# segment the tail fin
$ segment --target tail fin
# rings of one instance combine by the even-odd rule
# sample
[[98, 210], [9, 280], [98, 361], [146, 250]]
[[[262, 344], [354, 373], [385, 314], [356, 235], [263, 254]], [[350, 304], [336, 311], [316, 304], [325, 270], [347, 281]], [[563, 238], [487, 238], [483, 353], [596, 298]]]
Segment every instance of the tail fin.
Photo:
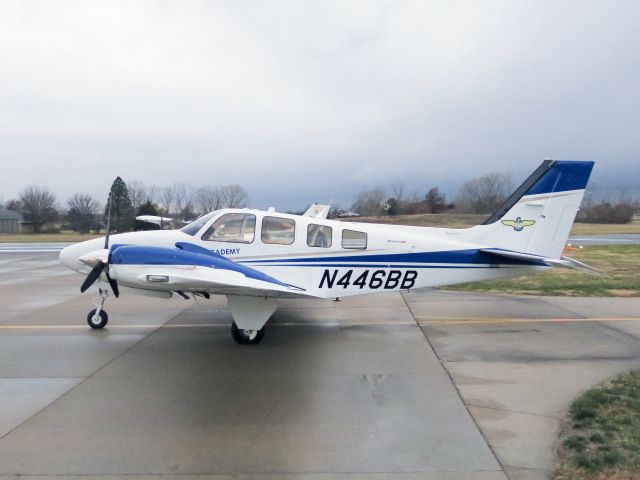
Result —
[[521, 186], [480, 226], [474, 228], [473, 242], [485, 244], [493, 248], [503, 249], [551, 258], [560, 258], [563, 249], [583, 197], [594, 163], [590, 161], [561, 161], [545, 160]]

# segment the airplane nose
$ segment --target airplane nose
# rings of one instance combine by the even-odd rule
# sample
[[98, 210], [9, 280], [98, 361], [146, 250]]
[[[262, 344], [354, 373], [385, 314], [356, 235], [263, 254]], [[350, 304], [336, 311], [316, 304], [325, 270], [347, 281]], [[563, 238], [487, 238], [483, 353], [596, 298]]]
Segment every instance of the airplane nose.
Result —
[[77, 270], [80, 266], [78, 260], [79, 256], [79, 246], [80, 245], [76, 244], [63, 248], [59, 255], [59, 260], [64, 266], [73, 270]]
[[103, 244], [103, 239], [94, 239], [71, 245], [65, 248], [60, 252], [59, 257], [60, 262], [66, 267], [81, 273], [86, 271], [86, 265], [78, 260], [81, 256], [93, 251], [101, 249]]

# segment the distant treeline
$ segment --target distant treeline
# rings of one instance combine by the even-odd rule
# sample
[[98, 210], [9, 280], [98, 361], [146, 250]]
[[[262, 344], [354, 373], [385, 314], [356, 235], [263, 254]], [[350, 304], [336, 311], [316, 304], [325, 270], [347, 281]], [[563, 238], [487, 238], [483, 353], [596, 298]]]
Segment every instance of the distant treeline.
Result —
[[[466, 213], [487, 214], [493, 211], [505, 200], [512, 190], [511, 176], [492, 173], [466, 181], [452, 201], [436, 186], [426, 188], [423, 193], [415, 192], [407, 193], [403, 182], [394, 182], [387, 188], [380, 186], [365, 188], [357, 193], [349, 209], [337, 204], [332, 205], [329, 216], [338, 217], [343, 215], [388, 216], [415, 214]], [[114, 231], [127, 231], [136, 228], [135, 217], [141, 215], [164, 216], [181, 220], [188, 220], [221, 208], [241, 208], [246, 206], [249, 194], [242, 186], [235, 184], [197, 187], [180, 183], [162, 187], [146, 185], [140, 180], [123, 181], [119, 176], [114, 182], [110, 191], [112, 202], [112, 227]], [[0, 204], [5, 209], [19, 211], [35, 232], [53, 231], [61, 226], [80, 232], [99, 232], [105, 228], [105, 220], [108, 198], [102, 202], [86, 193], [75, 193], [61, 206], [53, 192], [44, 186], [30, 186], [21, 192], [19, 197]], [[576, 220], [583, 222], [598, 223], [628, 223], [639, 208], [638, 202], [604, 202], [592, 204], [587, 196]]]
[[[227, 207], [240, 208], [246, 205], [248, 196], [245, 188], [235, 184], [215, 186], [196, 187], [179, 183], [164, 187], [152, 185], [147, 186], [142, 181], [134, 180], [126, 183], [118, 176], [111, 187], [112, 218], [111, 223], [113, 231], [127, 231], [136, 228], [135, 217], [141, 215], [165, 216], [180, 220], [190, 220], [204, 213]], [[60, 228], [54, 225], [60, 225], [82, 233], [93, 232], [98, 233], [105, 228], [105, 220], [108, 202], [108, 197], [102, 202], [87, 193], [75, 193], [63, 204], [59, 203], [54, 193], [47, 186], [30, 186], [21, 192], [19, 196], [4, 203], [3, 208], [21, 213], [25, 221], [30, 223], [34, 232], [54, 231]]]
[[[491, 173], [468, 181], [463, 184], [457, 196], [452, 200], [447, 199], [438, 187], [427, 188], [423, 194], [415, 192], [406, 195], [404, 184], [397, 182], [392, 183], [388, 189], [381, 186], [364, 189], [357, 194], [350, 210], [363, 216], [378, 216], [393, 215], [454, 213], [489, 214], [499, 207], [513, 190], [510, 176], [497, 173]], [[639, 202], [623, 201], [594, 203], [588, 194], [583, 201], [582, 209], [578, 212], [577, 221], [592, 223], [630, 223], [634, 213], [640, 210]]]

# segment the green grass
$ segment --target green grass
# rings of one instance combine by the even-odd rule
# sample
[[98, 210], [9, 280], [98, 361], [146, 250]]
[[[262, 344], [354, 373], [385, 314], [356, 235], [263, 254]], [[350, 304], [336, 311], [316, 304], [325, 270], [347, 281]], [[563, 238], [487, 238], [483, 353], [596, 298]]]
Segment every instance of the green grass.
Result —
[[599, 270], [603, 275], [598, 276], [589, 274], [581, 271], [558, 268], [542, 273], [527, 276], [463, 284], [446, 287], [451, 290], [496, 293], [530, 294], [535, 295], [588, 296], [607, 296], [611, 297], [640, 296], [640, 245], [608, 245], [604, 246], [586, 246], [582, 249], [569, 253], [570, 256]]
[[640, 234], [640, 223], [618, 224], [599, 224], [579, 223], [575, 223], [571, 231], [571, 234], [576, 235], [587, 235], [610, 234]]
[[640, 479], [640, 371], [620, 375], [589, 390], [571, 404], [568, 422], [560, 437], [558, 445], [559, 465], [554, 475], [554, 480], [570, 480]]
[[46, 242], [79, 242], [98, 237], [97, 235], [89, 234], [81, 234], [74, 232], [65, 231], [58, 233], [30, 233], [0, 234], [0, 243], [23, 243]]

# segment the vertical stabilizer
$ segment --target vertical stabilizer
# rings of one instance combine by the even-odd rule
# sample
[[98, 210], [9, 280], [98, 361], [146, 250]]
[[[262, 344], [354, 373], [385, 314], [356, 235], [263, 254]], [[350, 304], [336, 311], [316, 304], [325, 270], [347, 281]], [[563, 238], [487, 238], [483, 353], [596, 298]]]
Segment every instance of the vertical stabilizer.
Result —
[[560, 258], [583, 197], [594, 163], [590, 161], [556, 161], [546, 160], [482, 225], [474, 228], [471, 240], [491, 247], [553, 258]]

